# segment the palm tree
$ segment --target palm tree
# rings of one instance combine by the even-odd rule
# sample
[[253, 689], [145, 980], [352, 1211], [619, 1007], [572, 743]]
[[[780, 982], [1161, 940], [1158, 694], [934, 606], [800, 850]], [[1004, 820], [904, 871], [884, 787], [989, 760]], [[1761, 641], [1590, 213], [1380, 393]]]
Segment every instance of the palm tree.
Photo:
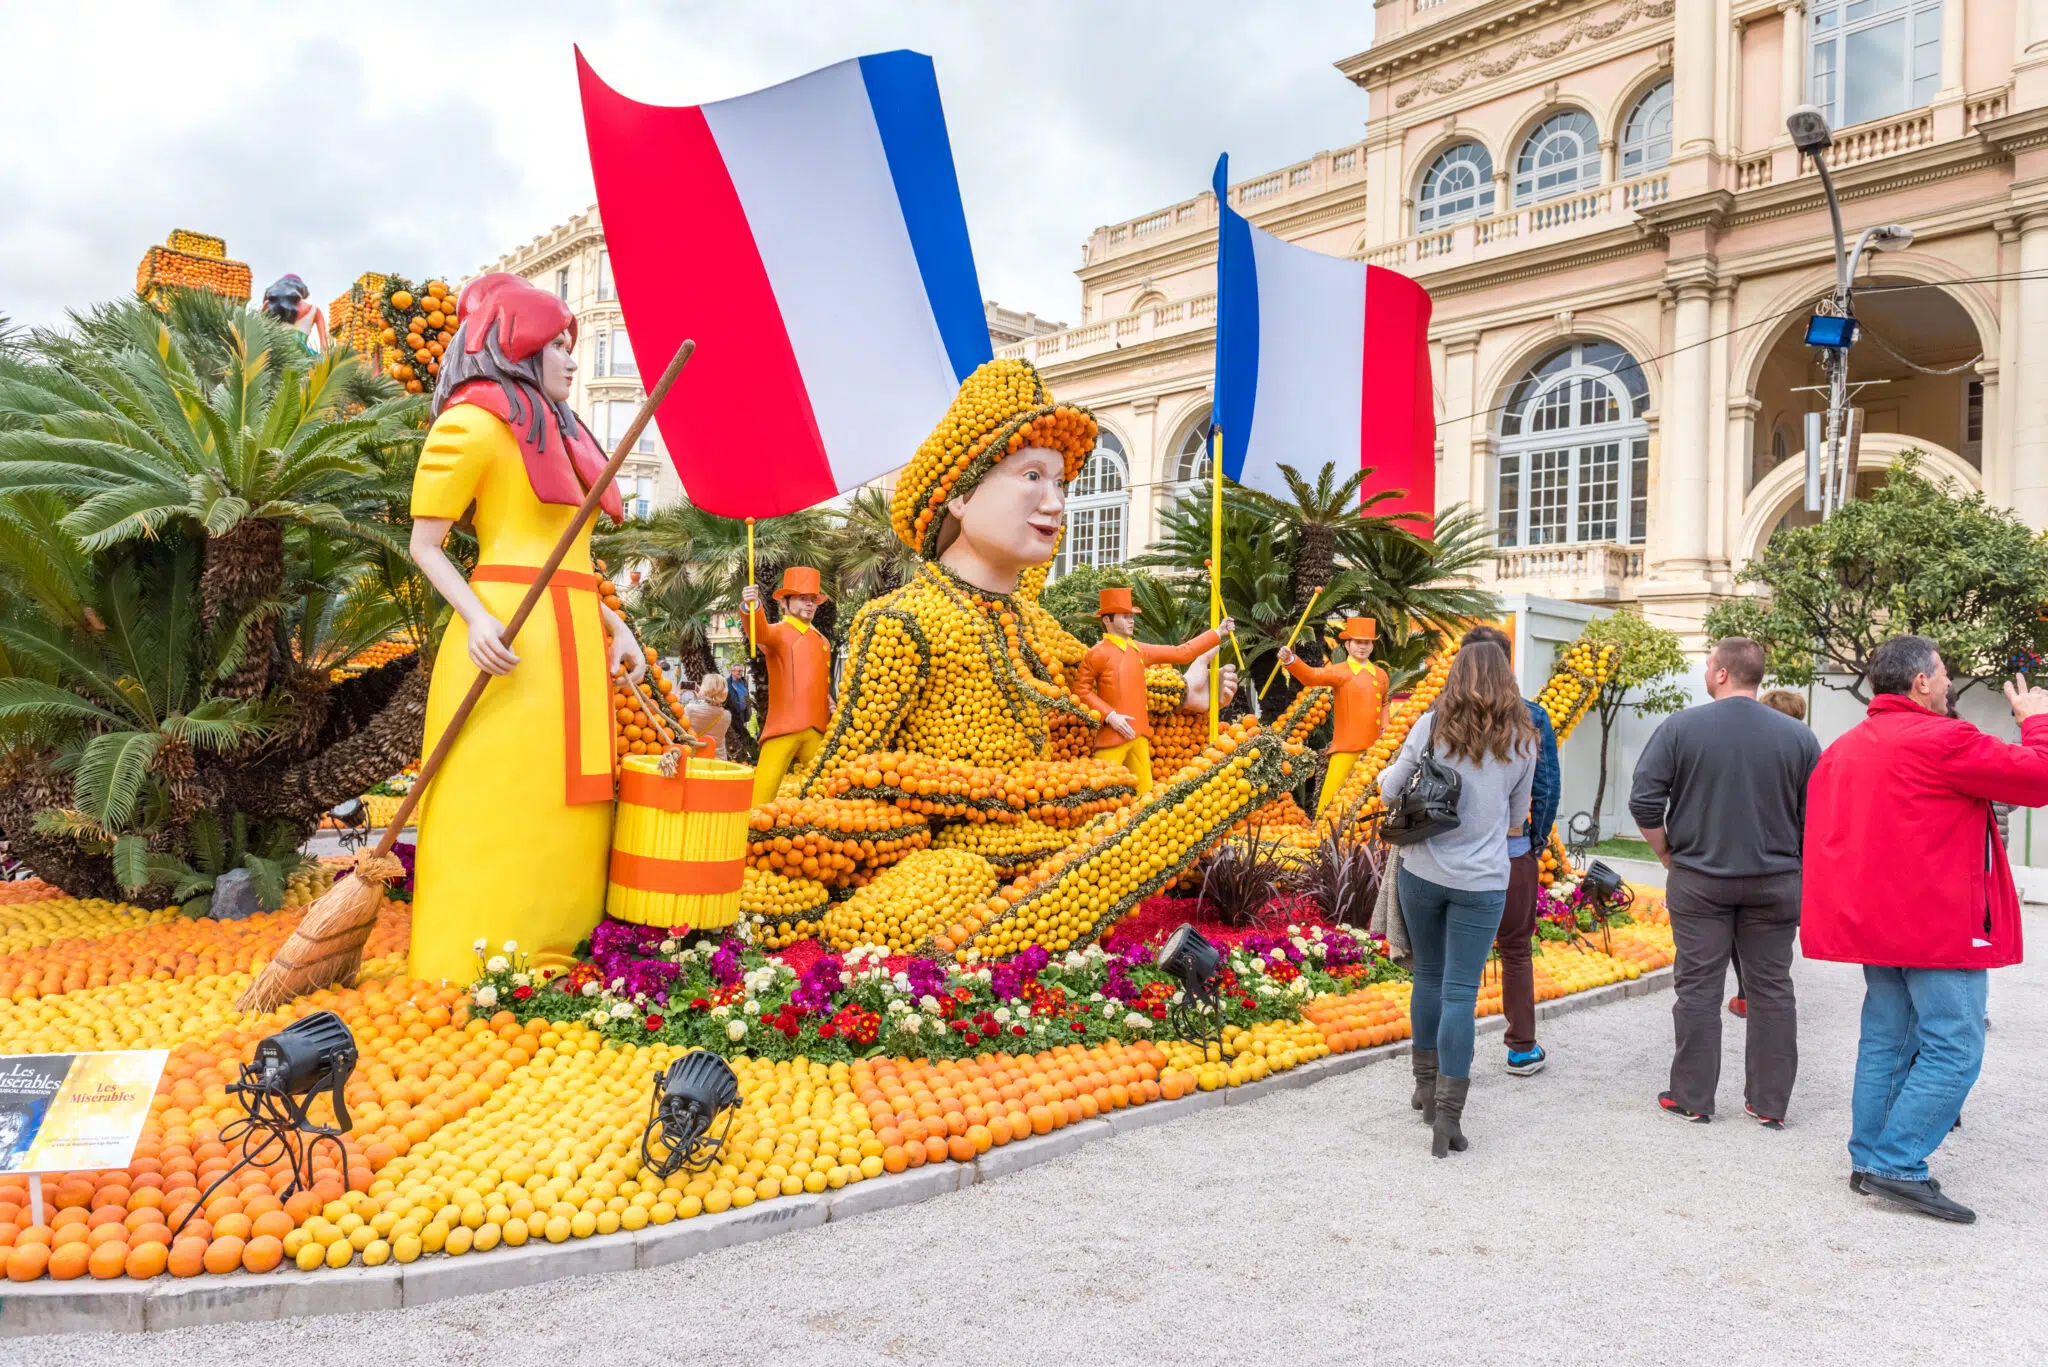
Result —
[[709, 637], [710, 616], [723, 605], [723, 588], [686, 565], [681, 570], [645, 580], [626, 599], [636, 634], [650, 655], [675, 655], [680, 661], [680, 672], [687, 680], [696, 680], [717, 668]]
[[[1400, 491], [1380, 490], [1361, 498], [1361, 488], [1374, 471], [1363, 467], [1340, 481], [1335, 463], [1324, 463], [1312, 485], [1294, 466], [1283, 464], [1279, 467], [1290, 497], [1282, 499], [1247, 490], [1249, 496], [1266, 504], [1279, 524], [1289, 529], [1294, 549], [1289, 588], [1294, 618], [1307, 611], [1319, 588], [1327, 591], [1339, 567], [1339, 547], [1400, 530], [1395, 518], [1367, 514], [1366, 509], [1402, 496]], [[1304, 657], [1312, 663], [1322, 663], [1323, 651], [1321, 640], [1312, 634], [1302, 641]]]
[[896, 535], [890, 517], [888, 497], [879, 488], [870, 486], [856, 490], [824, 538], [821, 570], [840, 609], [839, 615], [848, 621], [862, 603], [907, 584], [916, 571], [917, 557]]

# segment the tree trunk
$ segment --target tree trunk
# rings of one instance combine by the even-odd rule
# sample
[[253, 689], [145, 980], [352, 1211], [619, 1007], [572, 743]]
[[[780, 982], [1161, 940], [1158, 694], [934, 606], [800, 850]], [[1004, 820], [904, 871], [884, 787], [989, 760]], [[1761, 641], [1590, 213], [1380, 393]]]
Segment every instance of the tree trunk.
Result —
[[32, 828], [36, 813], [46, 808], [66, 806], [71, 802], [70, 783], [41, 765], [8, 772], [0, 781], [0, 829], [7, 837], [10, 855], [31, 870], [37, 877], [78, 898], [102, 898], [115, 901], [128, 900], [112, 874], [110, 857], [87, 852], [68, 837], [39, 834]]
[[301, 763], [268, 765], [234, 775], [227, 794], [232, 806], [255, 817], [311, 824], [338, 803], [361, 794], [420, 758], [430, 671], [414, 668], [375, 716], [354, 732]]
[[1596, 794], [1591, 814], [1594, 827], [1594, 837], [1596, 841], [1601, 838], [1600, 828], [1601, 816], [1604, 806], [1604, 794], [1607, 783], [1609, 746], [1613, 716], [1603, 707], [1600, 711], [1601, 731], [1601, 741], [1598, 776], [1596, 784]]
[[[268, 518], [249, 518], [242, 520], [223, 535], [206, 539], [200, 586], [203, 620], [209, 632], [220, 629], [223, 619], [251, 605], [278, 598], [284, 583], [284, 539], [282, 525]], [[263, 693], [271, 672], [275, 613], [268, 611], [247, 624], [244, 652], [233, 673], [221, 683], [219, 692], [234, 698], [253, 698]]]

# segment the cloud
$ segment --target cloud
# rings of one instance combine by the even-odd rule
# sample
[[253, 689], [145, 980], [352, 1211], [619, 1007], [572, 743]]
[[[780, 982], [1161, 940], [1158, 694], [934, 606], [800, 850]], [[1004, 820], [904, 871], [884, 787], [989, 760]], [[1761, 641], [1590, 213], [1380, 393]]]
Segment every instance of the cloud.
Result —
[[0, 18], [0, 82], [17, 112], [15, 131], [0, 147], [0, 311], [28, 324], [60, 322], [63, 310], [131, 290], [136, 261], [175, 226], [220, 234], [262, 285], [292, 270], [328, 301], [365, 269], [462, 275], [586, 208], [592, 194], [570, 57], [573, 42], [619, 90], [655, 103], [693, 103], [737, 94], [858, 53], [910, 46], [935, 56], [984, 292], [1006, 304], [1072, 320], [1079, 314], [1074, 268], [1090, 230], [1200, 192], [1219, 150], [1247, 175], [1360, 137], [1367, 103], [1330, 65], [1368, 44], [1371, 14], [1353, 2], [1251, 7], [1201, 0], [1172, 4], [777, 3], [447, 4], [403, 10], [203, 3], [176, 5], [9, 7]]

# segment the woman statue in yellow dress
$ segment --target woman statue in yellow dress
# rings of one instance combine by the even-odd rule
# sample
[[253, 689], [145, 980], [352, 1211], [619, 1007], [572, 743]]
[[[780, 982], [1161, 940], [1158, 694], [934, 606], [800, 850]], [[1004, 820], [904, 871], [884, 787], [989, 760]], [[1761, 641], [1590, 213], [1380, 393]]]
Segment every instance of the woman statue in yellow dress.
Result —
[[[435, 420], [425, 439], [413, 487], [411, 555], [455, 612], [436, 660], [425, 723], [424, 750], [431, 751], [479, 670], [494, 677], [420, 803], [410, 962], [414, 977], [465, 983], [478, 973], [476, 943], [496, 955], [510, 939], [542, 966], [565, 964], [603, 913], [614, 794], [608, 678], [622, 663], [637, 682], [646, 660], [628, 626], [599, 601], [586, 524], [514, 643], [503, 640], [503, 628], [605, 464], [604, 453], [567, 404], [575, 369], [576, 320], [563, 301], [515, 276], [493, 273], [466, 288], [434, 396]], [[467, 514], [479, 541], [478, 566], [467, 580], [442, 550], [449, 529]], [[616, 488], [605, 490], [602, 507], [615, 520], [623, 513]]]

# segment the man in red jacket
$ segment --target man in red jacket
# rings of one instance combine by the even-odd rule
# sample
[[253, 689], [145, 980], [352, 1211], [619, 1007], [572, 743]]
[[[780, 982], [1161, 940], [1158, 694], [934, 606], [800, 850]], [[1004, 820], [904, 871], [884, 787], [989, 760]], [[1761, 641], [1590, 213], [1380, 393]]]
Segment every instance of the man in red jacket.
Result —
[[[1988, 971], [2022, 959], [2019, 901], [1991, 804], [2048, 805], [2048, 691], [2017, 678], [2004, 691], [2022, 733], [2019, 745], [2003, 743], [1946, 712], [1950, 680], [1933, 640], [1900, 635], [1872, 652], [1867, 675], [1874, 696], [1866, 720], [1827, 748], [1809, 784], [1805, 833], [1801, 944], [1808, 958], [1864, 964], [1866, 987], [1852, 1109], [1851, 1188], [1956, 1223], [1974, 1222], [1974, 1212], [1944, 1195], [1928, 1174], [1927, 1158], [1950, 1131], [1982, 1066]], [[1900, 855], [1910, 858], [1911, 890], [1901, 892]]]

